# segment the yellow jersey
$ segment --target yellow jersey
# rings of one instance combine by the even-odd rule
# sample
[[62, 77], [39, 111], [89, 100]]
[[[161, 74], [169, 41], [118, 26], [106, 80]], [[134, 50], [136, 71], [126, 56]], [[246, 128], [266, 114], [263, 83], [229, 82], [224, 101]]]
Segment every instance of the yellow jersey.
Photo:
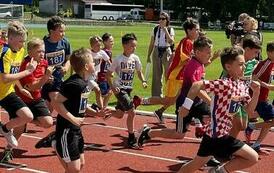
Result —
[[[22, 48], [18, 51], [17, 52], [13, 52], [9, 47], [8, 49], [8, 45], [4, 45], [0, 47], [1, 52], [0, 63], [0, 73], [3, 74], [14, 74], [19, 72], [20, 66], [22, 61], [24, 57], [24, 48]], [[4, 82], [0, 81], [0, 100], [4, 99], [7, 96], [11, 93], [16, 91], [14, 89], [15, 81], [7, 83], [2, 83]], [[2, 52], [4, 51], [6, 52], [2, 57]], [[7, 50], [4, 50], [5, 49]]]

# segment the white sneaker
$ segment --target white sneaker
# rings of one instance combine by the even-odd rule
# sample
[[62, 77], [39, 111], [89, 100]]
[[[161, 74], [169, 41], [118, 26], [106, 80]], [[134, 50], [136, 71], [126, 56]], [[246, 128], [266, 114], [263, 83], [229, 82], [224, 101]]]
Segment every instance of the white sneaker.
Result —
[[271, 127], [270, 131], [273, 132], [274, 132], [274, 127]]
[[18, 146], [18, 142], [16, 138], [14, 136], [12, 131], [7, 132], [7, 133], [3, 131], [2, 126], [0, 126], [0, 134], [2, 134], [6, 139], [8, 143], [8, 145], [9, 145], [14, 148], [16, 148]]

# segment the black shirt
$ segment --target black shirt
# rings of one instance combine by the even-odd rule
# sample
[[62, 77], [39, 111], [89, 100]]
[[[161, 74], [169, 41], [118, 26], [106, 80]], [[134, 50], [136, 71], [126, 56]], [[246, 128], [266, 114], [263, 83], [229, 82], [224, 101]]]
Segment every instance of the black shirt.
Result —
[[[78, 74], [75, 74], [71, 76], [62, 84], [60, 93], [65, 97], [68, 99], [64, 102], [65, 109], [66, 108], [73, 116], [78, 117], [84, 117], [88, 101], [88, 98], [90, 91], [89, 87], [88, 89], [87, 81], [83, 80]], [[61, 129], [67, 128], [76, 129], [80, 129], [80, 127], [73, 124], [69, 121], [58, 114], [57, 119], [56, 130]]]

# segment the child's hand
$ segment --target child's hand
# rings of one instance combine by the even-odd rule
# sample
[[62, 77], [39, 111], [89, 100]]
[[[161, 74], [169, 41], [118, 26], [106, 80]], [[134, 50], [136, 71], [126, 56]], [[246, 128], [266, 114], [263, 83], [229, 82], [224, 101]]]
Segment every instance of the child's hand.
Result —
[[147, 88], [148, 86], [147, 82], [145, 80], [143, 83], [142, 81], [143, 88]]
[[105, 120], [111, 117], [112, 114], [110, 109], [102, 108], [104, 109], [102, 109], [98, 111], [97, 110], [96, 116], [101, 117]]
[[54, 67], [53, 66], [49, 66], [46, 70], [46, 75], [50, 77], [52, 74]]
[[27, 70], [31, 73], [36, 69], [38, 63], [36, 63], [38, 62], [32, 59], [34, 58], [31, 58], [31, 61], [27, 64], [26, 69]]
[[120, 91], [121, 90], [117, 87], [113, 87], [111, 88], [114, 94], [118, 94]]
[[19, 90], [21, 91], [20, 92], [25, 96], [31, 99], [33, 99], [32, 95], [31, 94], [27, 89], [23, 88]]
[[74, 121], [72, 123], [77, 126], [85, 125], [84, 124], [84, 122], [85, 118], [75, 117], [74, 116]]
[[250, 85], [250, 87], [254, 93], [257, 92], [259, 93], [260, 91], [260, 83], [257, 81], [252, 81]]
[[189, 111], [182, 106], [180, 107], [179, 108], [179, 116], [186, 117]]

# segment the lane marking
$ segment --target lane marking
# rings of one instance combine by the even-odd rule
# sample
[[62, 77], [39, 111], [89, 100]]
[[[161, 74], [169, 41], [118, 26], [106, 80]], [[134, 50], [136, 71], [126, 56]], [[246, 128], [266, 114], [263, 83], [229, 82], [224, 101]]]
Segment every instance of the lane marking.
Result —
[[29, 168], [25, 167], [20, 168], [20, 167], [13, 165], [15, 166], [8, 164], [4, 163], [0, 163], [0, 165], [6, 167], [10, 167], [6, 169], [9, 171], [11, 171], [17, 169], [23, 170], [36, 173], [49, 173], [44, 171], [43, 171]]

